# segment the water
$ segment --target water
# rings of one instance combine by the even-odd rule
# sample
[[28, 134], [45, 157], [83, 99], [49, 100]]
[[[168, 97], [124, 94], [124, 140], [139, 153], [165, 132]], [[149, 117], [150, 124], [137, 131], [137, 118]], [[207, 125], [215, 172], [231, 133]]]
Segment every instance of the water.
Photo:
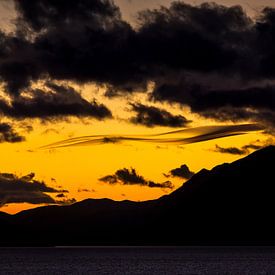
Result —
[[275, 248], [232, 248], [168, 247], [93, 247], [89, 248], [4, 248], [0, 249], [0, 274], [113, 274], [159, 274], [212, 274], [238, 274], [242, 275], [249, 274], [275, 274]]

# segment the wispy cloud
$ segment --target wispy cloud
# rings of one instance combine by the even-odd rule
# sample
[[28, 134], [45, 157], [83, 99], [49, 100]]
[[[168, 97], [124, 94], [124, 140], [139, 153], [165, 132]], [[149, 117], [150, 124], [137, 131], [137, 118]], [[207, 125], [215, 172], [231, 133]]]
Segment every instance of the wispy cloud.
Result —
[[145, 142], [149, 143], [170, 144], [188, 144], [211, 140], [226, 137], [245, 134], [251, 132], [264, 130], [264, 127], [258, 124], [239, 124], [237, 125], [209, 126], [191, 128], [161, 133], [146, 135], [90, 135], [77, 137], [63, 140], [40, 147], [39, 149], [53, 149], [65, 147], [78, 146], [87, 146], [105, 144], [111, 143], [113, 144], [125, 142]]

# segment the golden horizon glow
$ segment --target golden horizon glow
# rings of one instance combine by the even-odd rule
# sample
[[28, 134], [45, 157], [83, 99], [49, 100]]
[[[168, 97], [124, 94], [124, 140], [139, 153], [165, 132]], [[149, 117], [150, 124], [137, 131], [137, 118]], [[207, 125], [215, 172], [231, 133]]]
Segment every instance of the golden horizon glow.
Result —
[[[0, 143], [1, 152], [0, 165], [0, 173], [11, 173], [20, 177], [35, 172], [35, 179], [42, 181], [49, 187], [68, 190], [65, 198], [79, 201], [89, 198], [109, 198], [115, 200], [127, 200], [140, 201], [156, 199], [173, 191], [169, 189], [135, 185], [111, 185], [98, 180], [107, 175], [113, 175], [118, 169], [133, 168], [145, 179], [160, 183], [167, 180], [164, 174], [185, 164], [195, 173], [204, 168], [209, 169], [222, 163], [235, 161], [245, 155], [219, 153], [215, 150], [217, 145], [223, 148], [235, 147], [239, 148], [251, 144], [262, 146], [274, 143], [274, 137], [263, 131], [240, 131], [233, 132], [237, 135], [218, 135], [206, 136], [205, 140], [199, 138], [199, 142], [188, 142], [185, 138], [190, 138], [190, 131], [204, 127], [229, 126], [238, 124], [229, 121], [221, 123], [213, 119], [207, 119], [192, 112], [189, 107], [165, 102], [155, 102], [149, 99], [154, 87], [154, 83], [149, 83], [147, 89], [132, 93], [110, 98], [105, 96], [106, 88], [102, 83], [101, 87], [95, 83], [81, 84], [70, 81], [61, 81], [53, 80], [54, 83], [71, 86], [85, 99], [90, 102], [94, 100], [105, 105], [113, 113], [113, 118], [99, 120], [87, 118], [65, 117], [60, 118], [56, 117], [40, 119], [13, 119], [1, 115], [1, 123], [11, 123], [15, 131], [26, 138], [24, 142], [10, 143], [4, 142]], [[142, 143], [142, 137], [153, 139], [152, 135], [174, 131], [182, 128], [164, 127], [159, 126], [148, 127], [131, 123], [130, 120], [134, 113], [131, 109], [131, 103], [139, 103], [163, 109], [176, 116], [181, 115], [191, 122], [185, 128], [190, 130], [188, 134], [177, 133], [172, 137], [177, 141], [173, 142], [161, 138]], [[137, 12], [149, 8], [158, 8], [162, 5], [168, 6], [173, 0], [113, 0], [121, 9], [122, 17], [134, 27], [137, 22]], [[8, 33], [15, 30], [16, 13], [13, 1], [2, 1], [0, 5], [0, 29]], [[259, 1], [253, 0], [249, 2], [233, 0], [218, 0], [217, 4], [232, 5], [241, 4], [250, 16], [255, 17], [264, 4], [275, 8], [274, 0]], [[0, 211], [13, 214], [23, 210], [45, 205], [46, 204], [10, 203], [0, 207]], [[98, 144], [92, 144], [91, 139], [89, 146], [68, 146], [68, 139], [80, 137], [89, 135], [100, 135]], [[177, 177], [168, 178], [175, 186], [174, 190], [184, 184], [185, 180]], [[31, 83], [31, 88], [45, 88], [44, 82], [49, 79], [43, 75], [44, 79]], [[0, 98], [11, 103], [11, 98], [5, 92], [3, 84], [0, 85]], [[53, 145], [57, 142], [64, 142], [65, 147], [59, 148]], [[193, 1], [187, 0], [190, 4], [202, 4], [204, 0]], [[237, 123], [242, 125], [256, 122], [245, 120]], [[27, 97], [31, 97], [27, 88], [21, 94]], [[129, 136], [137, 139], [132, 141], [120, 138]], [[47, 193], [56, 200], [56, 193]], [[111, 142], [103, 142], [106, 137]], [[229, 82], [234, 82], [233, 76]]]
[[[224, 162], [231, 162], [241, 157], [236, 155], [222, 154], [214, 151], [216, 143], [225, 148], [233, 145], [239, 147], [259, 140], [263, 141], [267, 138], [265, 134], [260, 132], [251, 132], [244, 135], [226, 137], [187, 145], [147, 143], [110, 143], [92, 146], [71, 147], [56, 149], [40, 150], [38, 147], [65, 139], [85, 135], [129, 133], [133, 135], [155, 134], [167, 131], [177, 130], [177, 128], [161, 127], [148, 128], [144, 126], [134, 125], [127, 122], [127, 117], [131, 116], [128, 110], [128, 100], [120, 98], [108, 103], [104, 102], [107, 106], [111, 108], [115, 118], [121, 118], [103, 121], [70, 119], [70, 123], [62, 120], [42, 123], [36, 120], [31, 121], [34, 131], [26, 133], [20, 122], [16, 129], [28, 138], [25, 142], [12, 144], [8, 143], [0, 143], [2, 155], [6, 157], [0, 159], [1, 173], [12, 173], [21, 176], [34, 172], [37, 180], [43, 180], [47, 185], [55, 188], [60, 187], [69, 191], [68, 198], [74, 198], [78, 201], [88, 198], [108, 198], [116, 200], [130, 200], [139, 201], [155, 199], [172, 191], [158, 188], [152, 188], [140, 186], [110, 185], [100, 182], [99, 178], [112, 174], [119, 169], [132, 167], [146, 179], [161, 182], [167, 180], [163, 174], [186, 163], [192, 171], [197, 172], [203, 168], [209, 169]], [[176, 106], [168, 106], [164, 104], [159, 106], [165, 108], [174, 114], [181, 114], [194, 121], [191, 126], [218, 125], [215, 121], [199, 118], [187, 109], [182, 109]], [[2, 207], [0, 211], [11, 213], [16, 213], [22, 210], [40, 206], [25, 204], [10, 204]], [[185, 180], [178, 178], [170, 178], [176, 189], [182, 185]], [[140, 101], [144, 101], [145, 95], [137, 95]], [[27, 120], [23, 122], [27, 124], [31, 122]], [[227, 123], [223, 125], [232, 125], [232, 123]], [[79, 190], [87, 190], [82, 192]]]

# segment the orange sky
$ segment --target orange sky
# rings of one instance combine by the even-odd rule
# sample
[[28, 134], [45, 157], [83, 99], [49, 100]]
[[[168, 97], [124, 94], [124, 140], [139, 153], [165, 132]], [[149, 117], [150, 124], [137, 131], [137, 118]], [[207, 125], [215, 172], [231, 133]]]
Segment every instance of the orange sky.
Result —
[[[78, 201], [87, 198], [111, 198], [117, 200], [145, 200], [157, 198], [172, 190], [135, 186], [128, 186], [122, 185], [110, 186], [97, 180], [122, 168], [135, 168], [139, 174], [150, 180], [161, 182], [166, 180], [163, 174], [183, 164], [187, 164], [193, 172], [197, 172], [203, 168], [211, 169], [215, 165], [225, 162], [231, 162], [241, 157], [237, 155], [223, 154], [215, 152], [215, 145], [226, 147], [233, 146], [240, 147], [250, 143], [254, 143], [259, 139], [263, 141], [268, 137], [258, 131], [239, 136], [225, 138], [186, 145], [164, 144], [131, 143], [94, 145], [45, 150], [38, 147], [71, 137], [86, 135], [109, 134], [123, 135], [136, 134], [152, 134], [175, 130], [174, 128], [164, 127], [149, 128], [130, 124], [127, 120], [131, 114], [128, 110], [127, 100], [120, 98], [111, 101], [106, 99], [104, 103], [113, 111], [115, 119], [103, 121], [90, 120], [82, 121], [73, 118], [68, 122], [42, 123], [38, 121], [24, 121], [32, 124], [34, 131], [26, 134], [23, 130], [18, 127], [18, 131], [24, 133], [28, 139], [24, 142], [14, 144], [0, 143], [2, 156], [0, 160], [1, 172], [7, 172], [19, 175], [25, 175], [32, 172], [36, 173], [36, 179], [45, 181], [48, 185], [54, 187], [61, 186], [69, 191], [68, 198], [74, 198]], [[215, 121], [202, 119], [185, 109], [181, 109], [177, 106], [155, 104], [167, 109], [174, 114], [182, 114], [194, 121], [191, 126], [217, 125]], [[8, 204], [0, 210], [12, 213], [31, 207], [37, 207], [37, 205], [23, 204]], [[170, 178], [177, 189], [185, 180], [178, 178]], [[83, 94], [91, 89], [96, 89], [93, 85], [82, 86]], [[142, 102], [146, 102], [146, 97], [142, 94], [135, 96]], [[86, 189], [90, 192], [77, 192]], [[98, 97], [103, 102], [99, 92]]]
[[[128, 186], [118, 184], [113, 186], [99, 181], [99, 178], [112, 174], [119, 169], [132, 167], [146, 179], [158, 182], [163, 182], [167, 180], [163, 174], [186, 163], [191, 170], [197, 172], [204, 167], [208, 169], [225, 162], [231, 162], [241, 157], [237, 155], [217, 153], [214, 148], [217, 144], [222, 147], [241, 147], [248, 144], [264, 144], [269, 137], [261, 131], [254, 131], [243, 135], [228, 137], [186, 145], [182, 144], [166, 144], [130, 142], [114, 144], [113, 143], [88, 146], [80, 146], [56, 149], [40, 149], [39, 147], [68, 138], [86, 135], [111, 135], [155, 134], [175, 130], [175, 128], [157, 126], [152, 128], [134, 125], [128, 122], [132, 114], [129, 108], [129, 101], [149, 104], [149, 99], [142, 91], [131, 98], [123, 97], [112, 99], [105, 98], [103, 94], [105, 90], [92, 84], [80, 85], [73, 83], [69, 83], [82, 93], [83, 97], [89, 99], [95, 98], [100, 102], [105, 104], [113, 113], [114, 118], [103, 121], [99, 121], [92, 119], [84, 119], [70, 118], [66, 121], [41, 121], [27, 119], [23, 121], [15, 121], [2, 117], [2, 122], [9, 121], [14, 123], [16, 131], [27, 137], [25, 142], [17, 143], [0, 143], [1, 150], [0, 167], [0, 173], [11, 173], [21, 176], [34, 172], [36, 180], [43, 180], [47, 185], [68, 190], [67, 198], [74, 198], [78, 201], [87, 198], [109, 198], [117, 200], [127, 199], [136, 201], [154, 199], [172, 191], [167, 189], [143, 187], [134, 185]], [[143, 0], [116, 0], [122, 11], [124, 18], [134, 23], [136, 11], [170, 3], [170, 0], [147, 1]], [[187, 107], [183, 108], [176, 104], [154, 103], [150, 102], [150, 104], [168, 111], [175, 115], [182, 115], [193, 122], [188, 127], [193, 127], [222, 124], [210, 119], [206, 119], [192, 113]], [[4, 1], [1, 6], [0, 13], [0, 26], [10, 31], [12, 25], [9, 21], [14, 18], [11, 1]], [[216, 2], [229, 5], [243, 3], [244, 7], [252, 14], [264, 4], [275, 6], [274, 1], [248, 1], [232, 1], [221, 0]], [[21, 210], [39, 206], [24, 203], [4, 205], [0, 210], [10, 213], [15, 213]], [[185, 181], [179, 178], [170, 178], [177, 189]], [[29, 132], [24, 128], [24, 124], [33, 126], [33, 131]], [[186, 1], [197, 4], [204, 1]], [[179, 133], [178, 137], [182, 137]]]

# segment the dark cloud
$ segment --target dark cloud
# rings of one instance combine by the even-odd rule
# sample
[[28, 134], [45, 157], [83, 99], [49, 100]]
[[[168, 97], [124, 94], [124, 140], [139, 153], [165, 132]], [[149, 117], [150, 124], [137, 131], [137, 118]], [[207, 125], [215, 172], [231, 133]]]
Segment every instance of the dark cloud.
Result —
[[216, 145], [215, 151], [221, 153], [236, 155], [245, 155], [249, 154], [251, 150], [258, 150], [267, 146], [265, 145], [269, 143], [265, 143], [261, 144], [260, 143], [258, 144], [249, 144], [245, 145], [240, 148], [236, 147], [227, 147], [225, 148], [218, 145]]
[[0, 123], [0, 143], [7, 142], [12, 143], [21, 142], [25, 140], [25, 137], [24, 137], [20, 135], [16, 132], [15, 131], [11, 125], [7, 123]]
[[119, 9], [111, 1], [107, 0], [54, 1], [50, 0], [26, 1], [15, 0], [18, 16], [16, 34], [12, 36], [2, 35], [3, 42], [0, 51], [3, 57], [0, 63], [0, 74], [7, 85], [7, 89], [11, 94], [16, 95], [32, 81], [48, 76], [54, 79], [72, 80], [79, 82], [89, 82], [108, 83], [116, 85], [124, 85], [131, 73], [131, 60], [133, 51], [126, 51], [134, 33], [130, 25], [122, 20]]
[[268, 145], [261, 145], [251, 144], [247, 144], [249, 145], [244, 145], [242, 148], [246, 150], [258, 150], [267, 146], [270, 146]]
[[53, 83], [47, 83], [44, 90], [38, 89], [30, 90], [27, 96], [19, 96], [13, 99], [11, 103], [9, 103], [3, 100], [0, 100], [0, 111], [3, 115], [17, 119], [32, 118], [48, 119], [55, 118], [63, 118], [67, 116], [86, 117], [90, 117], [98, 119], [103, 119], [112, 117], [110, 110], [102, 104], [99, 104], [95, 101], [89, 102], [83, 98], [81, 96], [76, 90], [71, 87], [62, 85], [57, 85]]
[[80, 0], [76, 1], [72, 0], [59, 0], [58, 2], [51, 0], [15, 0], [16, 6], [20, 14], [20, 19], [28, 24], [29, 27], [36, 31], [40, 31], [44, 29], [54, 28], [61, 28], [61, 27], [77, 25], [85, 23], [88, 25], [95, 25], [99, 27], [104, 27], [103, 23], [108, 24], [108, 20], [111, 21], [116, 18], [120, 18], [120, 10], [114, 5], [112, 1], [106, 0]]
[[117, 170], [114, 175], [108, 175], [101, 178], [99, 180], [106, 183], [113, 185], [117, 184], [128, 185], [135, 185], [146, 186], [152, 188], [165, 188], [172, 189], [174, 188], [173, 184], [169, 181], [168, 181], [161, 183], [156, 183], [152, 181], [149, 181], [145, 179], [141, 176], [137, 174], [136, 170], [132, 168], [131, 169], [123, 168], [124, 169]]
[[92, 190], [84, 188], [82, 189], [80, 188], [77, 190], [79, 193], [84, 192], [93, 192], [93, 193], [97, 191], [94, 189], [90, 189]]
[[229, 154], [236, 155], [244, 155], [249, 153], [249, 151], [248, 150], [244, 148], [230, 147], [224, 148], [217, 145], [216, 146], [215, 152], [216, 150], [216, 152]]
[[184, 105], [190, 106], [191, 110], [207, 118], [213, 118], [220, 121], [226, 121], [230, 120], [235, 122], [248, 120], [257, 121], [269, 126], [270, 128], [274, 127], [275, 111], [275, 86], [271, 86], [255, 87], [239, 89], [224, 89], [214, 90], [194, 84], [193, 85], [187, 82], [176, 85], [169, 85], [165, 84], [158, 87], [157, 86], [152, 95], [155, 100], [180, 103]]
[[148, 127], [160, 126], [175, 127], [185, 127], [190, 121], [187, 120], [184, 116], [180, 115], [174, 115], [167, 111], [153, 106], [148, 106], [138, 103], [134, 104], [131, 104], [132, 108], [132, 109], [136, 114], [136, 116], [131, 118], [130, 121], [135, 124], [139, 124], [144, 125]]
[[[138, 28], [135, 29], [123, 20], [118, 9], [111, 0], [62, 0], [58, 1], [48, 0], [15, 0], [18, 15], [16, 29], [13, 34], [0, 33], [0, 77], [6, 85], [6, 91], [14, 100], [15, 108], [25, 107], [21, 94], [24, 89], [28, 88], [32, 81], [48, 78], [52, 80], [68, 80], [80, 83], [96, 83], [108, 87], [107, 95], [112, 96], [126, 92], [131, 93], [137, 90], [145, 89], [150, 82], [156, 84], [151, 99], [162, 101], [175, 102], [189, 106], [194, 113], [219, 120], [244, 121], [250, 120], [265, 123], [269, 128], [274, 129], [274, 89], [272, 85], [275, 75], [275, 47], [273, 42], [275, 33], [275, 9], [267, 8], [260, 12], [255, 20], [250, 19], [240, 6], [227, 7], [212, 3], [205, 3], [197, 7], [177, 1], [166, 7], [141, 12], [138, 17]], [[34, 99], [48, 102], [49, 97], [37, 90], [32, 92]], [[2, 102], [2, 109], [15, 114], [20, 111], [11, 110]], [[228, 81], [238, 79], [234, 85], [228, 85]], [[186, 76], [192, 79], [186, 83]], [[74, 116], [76, 107], [67, 107], [73, 109]], [[70, 92], [63, 97], [71, 97]], [[29, 110], [31, 118], [35, 116]], [[141, 119], [143, 123], [151, 123]]]
[[186, 165], [184, 164], [182, 165], [178, 168], [177, 168], [170, 170], [168, 174], [165, 174], [165, 176], [170, 177], [177, 177], [185, 179], [190, 179], [195, 173], [191, 171], [190, 171], [189, 167]]
[[1, 78], [7, 83], [8, 90], [13, 94], [17, 94], [20, 89], [26, 87], [31, 80], [35, 80], [47, 75], [55, 79], [65, 79], [83, 82], [109, 83], [111, 94], [121, 89], [131, 92], [140, 87], [145, 88], [147, 82], [161, 78], [169, 73], [175, 74], [183, 70], [193, 70], [203, 72], [232, 71], [232, 67], [237, 68], [235, 65], [243, 54], [241, 49], [248, 41], [246, 32], [250, 31], [252, 22], [240, 7], [227, 8], [213, 4], [205, 4], [197, 7], [177, 2], [173, 3], [170, 8], [142, 12], [139, 17], [140, 28], [135, 30], [129, 24], [122, 20], [118, 7], [108, 0], [96, 0], [66, 1], [55, 2], [51, 0], [24, 1], [15, 0], [18, 13], [17, 36], [3, 36], [3, 42], [2, 51], [3, 59], [0, 65]]
[[55, 196], [58, 198], [65, 198], [66, 196], [62, 193], [58, 194]]
[[0, 203], [2, 206], [9, 203], [19, 203], [42, 204], [64, 204], [68, 202], [66, 199], [61, 201], [53, 199], [48, 193], [53, 194], [57, 194], [58, 197], [64, 195], [64, 192], [69, 192], [65, 190], [59, 190], [48, 186], [42, 181], [38, 181], [34, 179], [35, 175], [36, 174], [32, 173], [22, 177], [19, 177], [13, 174], [7, 173], [0, 173]]

